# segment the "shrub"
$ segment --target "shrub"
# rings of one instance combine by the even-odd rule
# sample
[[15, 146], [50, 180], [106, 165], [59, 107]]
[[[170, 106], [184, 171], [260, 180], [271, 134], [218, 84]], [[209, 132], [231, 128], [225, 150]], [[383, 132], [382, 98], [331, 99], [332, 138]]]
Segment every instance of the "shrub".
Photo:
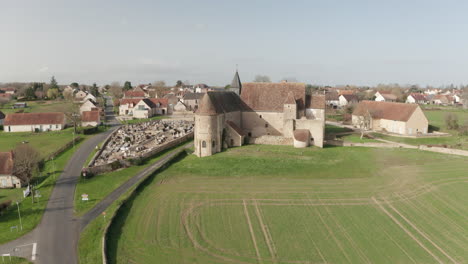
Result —
[[445, 115], [445, 119], [444, 119], [446, 127], [451, 130], [455, 130], [459, 128], [458, 120], [458, 116], [452, 113], [449, 113]]
[[12, 202], [11, 200], [6, 200], [8, 201], [5, 201], [1, 203], [0, 204], [0, 212], [4, 211], [5, 210], [10, 206]]

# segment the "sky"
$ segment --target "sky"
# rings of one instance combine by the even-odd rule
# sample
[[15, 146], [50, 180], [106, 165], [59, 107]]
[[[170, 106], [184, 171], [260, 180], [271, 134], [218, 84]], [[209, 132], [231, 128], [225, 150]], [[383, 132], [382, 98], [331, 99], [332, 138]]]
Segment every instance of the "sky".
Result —
[[123, 82], [129, 79], [133, 84], [148, 83], [163, 79], [170, 85], [179, 80], [212, 85], [224, 85], [231, 82], [237, 65], [242, 82], [252, 81], [257, 74], [266, 75], [276, 82], [284, 78], [294, 78], [302, 82], [323, 85], [375, 85], [381, 83], [420, 84], [418, 85], [468, 84], [468, 1], [396, 0], [389, 1], [333, 0], [288, 0], [245, 0], [228, 1], [220, 0], [164, 1], [82, 0], [78, 1], [60, 0], [0, 0], [0, 82], [49, 81], [53, 74], [61, 85], [73, 82], [106, 84], [115, 81]]

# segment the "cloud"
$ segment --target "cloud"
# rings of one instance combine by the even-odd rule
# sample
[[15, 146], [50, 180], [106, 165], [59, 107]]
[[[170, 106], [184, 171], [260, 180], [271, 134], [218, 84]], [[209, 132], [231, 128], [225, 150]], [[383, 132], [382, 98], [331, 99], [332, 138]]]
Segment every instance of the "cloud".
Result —
[[125, 26], [128, 25], [128, 20], [126, 18], [122, 18], [120, 21], [120, 24]]
[[49, 67], [48, 66], [44, 66], [38, 70], [38, 72], [43, 73], [47, 72], [49, 69]]

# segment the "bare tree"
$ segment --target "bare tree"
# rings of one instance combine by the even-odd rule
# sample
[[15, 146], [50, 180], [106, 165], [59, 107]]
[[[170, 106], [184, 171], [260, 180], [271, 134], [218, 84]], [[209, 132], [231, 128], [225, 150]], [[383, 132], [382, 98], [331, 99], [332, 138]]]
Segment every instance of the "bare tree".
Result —
[[76, 135], [77, 131], [77, 127], [80, 122], [81, 119], [80, 106], [79, 104], [74, 102], [72, 98], [71, 100], [66, 101], [63, 105], [64, 108], [62, 112], [65, 114], [66, 118], [72, 122], [74, 128], [74, 132]]
[[361, 134], [360, 139], [362, 140], [365, 131], [369, 130], [371, 127], [372, 116], [368, 109], [362, 116], [357, 116], [357, 124], [361, 132]]
[[32, 147], [28, 144], [19, 144], [14, 151], [14, 167], [13, 169], [14, 175], [20, 179], [22, 183], [28, 184], [37, 171], [40, 158], [39, 152]]
[[5, 108], [3, 107], [7, 104], [11, 101], [11, 99], [7, 98], [0, 98], [0, 108]]
[[71, 90], [66, 90], [63, 92], [63, 96], [66, 101], [72, 101], [74, 96], [73, 93], [73, 91]]
[[122, 97], [123, 95], [123, 89], [120, 84], [121, 83], [116, 82], [112, 82], [109, 88], [109, 92], [113, 97], [118, 99]]
[[270, 77], [269, 77], [266, 75], [256, 75], [254, 79], [254, 82], [267, 82], [267, 83], [271, 82]]
[[152, 87], [156, 93], [156, 95], [161, 96], [162, 96], [163, 93], [162, 92], [166, 89], [166, 85], [164, 81], [161, 80], [153, 82]]

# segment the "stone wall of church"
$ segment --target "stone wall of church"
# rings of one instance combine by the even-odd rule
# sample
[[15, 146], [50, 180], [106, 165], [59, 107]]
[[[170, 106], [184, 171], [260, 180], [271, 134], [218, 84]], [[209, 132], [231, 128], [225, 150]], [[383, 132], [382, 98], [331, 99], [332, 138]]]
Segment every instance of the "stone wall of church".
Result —
[[220, 127], [219, 122], [220, 116], [213, 116], [195, 115], [195, 134], [194, 138], [195, 154], [200, 157], [210, 156], [220, 151], [220, 148], [218, 151], [217, 145], [219, 145], [220, 139], [218, 135], [219, 127]]
[[259, 112], [242, 112], [242, 128], [246, 134], [250, 137], [259, 137], [265, 135], [274, 135], [278, 136], [283, 134], [283, 112]]

